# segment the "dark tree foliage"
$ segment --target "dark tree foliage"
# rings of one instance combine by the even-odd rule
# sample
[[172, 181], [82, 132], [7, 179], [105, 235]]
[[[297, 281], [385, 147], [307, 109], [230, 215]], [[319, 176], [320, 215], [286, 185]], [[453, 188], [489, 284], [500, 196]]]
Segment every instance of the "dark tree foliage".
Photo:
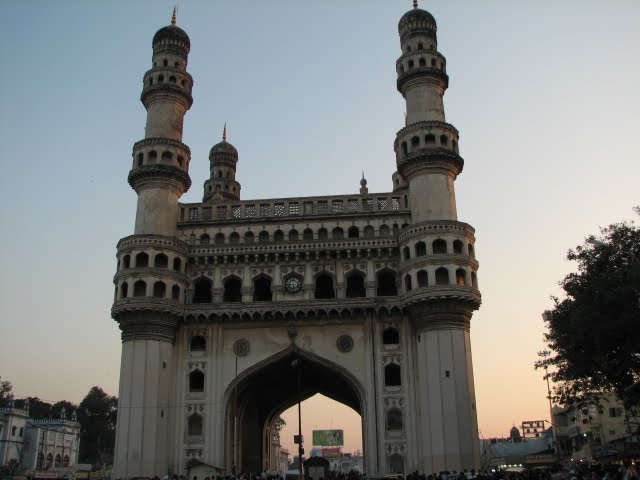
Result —
[[80, 463], [98, 464], [109, 460], [113, 453], [115, 441], [115, 430], [117, 415], [117, 398], [106, 393], [99, 387], [93, 386], [78, 407], [78, 419], [81, 425], [81, 439], [79, 457]]
[[[29, 414], [31, 418], [36, 419], [53, 418], [51, 409], [53, 405], [40, 399], [37, 397], [28, 397], [29, 405]], [[20, 408], [24, 408], [25, 400], [16, 400], [16, 406]]]
[[545, 339], [550, 352], [543, 352], [542, 359], [536, 363], [536, 368], [549, 368], [551, 377], [555, 384], [553, 395], [554, 400], [564, 405], [586, 401], [590, 393], [613, 392], [623, 401], [627, 409], [640, 408], [640, 229], [632, 222], [623, 222], [601, 228], [601, 237], [589, 236], [584, 244], [568, 252], [567, 258], [578, 263], [578, 272], [567, 275], [560, 283], [566, 295], [564, 299], [554, 298], [554, 308], [546, 314], [545, 322], [548, 329]]
[[13, 399], [12, 388], [12, 383], [9, 381], [3, 381], [1, 377], [0, 378], [0, 404], [6, 400], [10, 400]]

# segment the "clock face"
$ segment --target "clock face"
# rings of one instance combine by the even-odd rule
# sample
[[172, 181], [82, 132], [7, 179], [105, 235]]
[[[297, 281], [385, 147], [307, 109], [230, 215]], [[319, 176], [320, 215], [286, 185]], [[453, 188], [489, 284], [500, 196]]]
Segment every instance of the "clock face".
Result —
[[285, 285], [286, 290], [290, 293], [296, 293], [300, 291], [302, 286], [302, 283], [299, 277], [295, 276], [291, 276], [293, 277], [290, 277], [286, 280]]

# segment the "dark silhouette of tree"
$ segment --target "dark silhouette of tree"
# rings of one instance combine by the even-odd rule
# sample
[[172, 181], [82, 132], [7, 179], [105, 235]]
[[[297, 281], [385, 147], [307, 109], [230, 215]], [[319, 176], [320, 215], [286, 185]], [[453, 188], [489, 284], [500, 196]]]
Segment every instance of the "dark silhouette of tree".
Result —
[[117, 397], [109, 395], [97, 386], [93, 386], [80, 404], [77, 411], [79, 421], [81, 425], [81, 437], [79, 458], [81, 463], [89, 463], [96, 464], [106, 461], [112, 457], [115, 441], [115, 430], [117, 415]]
[[12, 389], [13, 387], [11, 382], [9, 381], [2, 381], [2, 379], [0, 376], [0, 404], [1, 404], [5, 401], [13, 399]]
[[[578, 272], [567, 275], [560, 283], [566, 295], [564, 299], [554, 298], [554, 309], [545, 313], [545, 322], [548, 329], [545, 339], [549, 351], [541, 352], [541, 359], [536, 364], [536, 368], [549, 368], [551, 377], [555, 383], [553, 399], [564, 405], [588, 401], [589, 395], [604, 392], [614, 392], [628, 409], [640, 408], [640, 229], [632, 222], [622, 222], [601, 229], [601, 237], [588, 236], [584, 244], [568, 251], [567, 258], [578, 263]], [[640, 214], [640, 210], [636, 207], [635, 211]]]

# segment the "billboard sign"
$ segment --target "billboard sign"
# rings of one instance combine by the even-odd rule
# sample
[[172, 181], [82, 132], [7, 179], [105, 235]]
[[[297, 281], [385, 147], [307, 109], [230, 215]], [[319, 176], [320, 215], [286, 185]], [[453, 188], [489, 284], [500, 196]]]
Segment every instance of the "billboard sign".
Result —
[[313, 430], [313, 446], [343, 446], [344, 442], [344, 437], [343, 430]]
[[338, 459], [340, 458], [341, 450], [339, 447], [332, 447], [330, 448], [323, 448], [322, 451], [323, 457], [326, 459]]

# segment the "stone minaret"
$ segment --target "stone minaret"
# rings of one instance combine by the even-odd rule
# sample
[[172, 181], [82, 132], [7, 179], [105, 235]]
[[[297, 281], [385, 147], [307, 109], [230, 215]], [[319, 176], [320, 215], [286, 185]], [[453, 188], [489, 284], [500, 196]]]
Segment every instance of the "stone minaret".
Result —
[[171, 24], [159, 30], [153, 38], [152, 68], [145, 73], [141, 100], [147, 110], [146, 137], [133, 146], [133, 164], [127, 180], [138, 195], [135, 234], [119, 241], [118, 248], [118, 270], [114, 279], [116, 290], [112, 316], [119, 323], [123, 341], [114, 468], [114, 478], [135, 477], [153, 477], [167, 472], [174, 408], [174, 371], [173, 344], [187, 281], [184, 275], [187, 246], [175, 237], [178, 214], [178, 201], [191, 184], [188, 172], [191, 150], [182, 142], [183, 118], [192, 103], [191, 92], [193, 81], [186, 69], [190, 43], [188, 35], [176, 25], [175, 9]]
[[204, 182], [204, 191], [203, 202], [239, 201], [240, 197], [240, 191], [241, 187], [240, 183], [236, 181], [236, 168], [238, 160], [238, 153], [235, 147], [227, 142], [227, 130], [225, 125], [223, 132], [223, 136], [222, 141], [212, 147], [209, 154], [210, 166], [210, 178]]
[[394, 188], [400, 190], [405, 182], [408, 187], [408, 195], [405, 199], [411, 211], [411, 225], [400, 233], [401, 271], [408, 313], [412, 322], [415, 336], [417, 373], [416, 398], [420, 412], [417, 429], [420, 470], [424, 472], [452, 471], [479, 467], [478, 433], [469, 330], [472, 313], [480, 304], [476, 273], [478, 266], [474, 252], [474, 228], [457, 220], [454, 181], [463, 169], [463, 161], [458, 152], [458, 130], [445, 121], [443, 97], [448, 85], [445, 57], [437, 50], [436, 21], [430, 13], [419, 8], [414, 0], [414, 8], [403, 16], [398, 24], [402, 53], [396, 64], [398, 90], [406, 100], [406, 126], [398, 132], [395, 145], [398, 174], [394, 178]]

